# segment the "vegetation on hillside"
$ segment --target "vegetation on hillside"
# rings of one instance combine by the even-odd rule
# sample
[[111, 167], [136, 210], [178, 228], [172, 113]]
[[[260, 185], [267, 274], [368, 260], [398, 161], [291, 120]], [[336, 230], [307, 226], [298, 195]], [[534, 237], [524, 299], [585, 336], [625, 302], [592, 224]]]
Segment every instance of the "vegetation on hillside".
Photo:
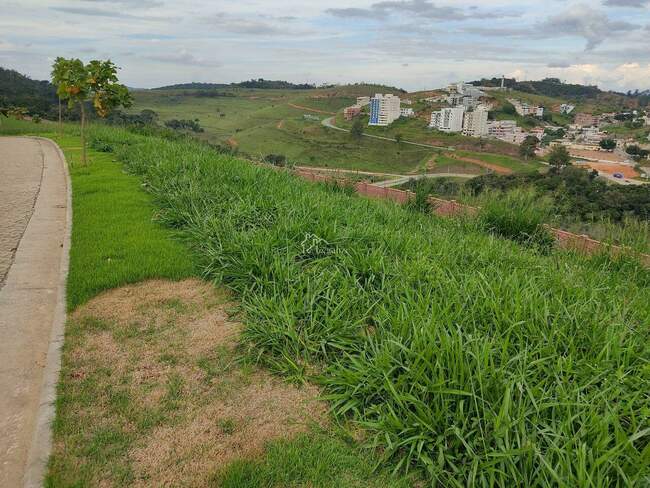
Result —
[[0, 108], [5, 107], [22, 107], [30, 114], [45, 117], [54, 115], [54, 107], [57, 101], [56, 88], [48, 81], [36, 81], [13, 70], [7, 69], [0, 67]]
[[215, 154], [205, 146], [139, 137], [110, 129], [97, 130], [93, 139], [114, 150], [131, 171], [141, 176], [162, 208], [160, 219], [172, 227], [184, 230], [204, 259], [205, 275], [228, 286], [240, 296], [246, 316], [245, 336], [255, 356], [281, 372], [302, 379], [316, 370], [337, 415], [358, 421], [374, 444], [401, 469], [420, 467], [433, 482], [445, 486], [613, 486], [634, 485], [647, 477], [649, 361], [648, 332], [642, 325], [649, 322], [650, 274], [631, 262], [553, 253], [547, 256], [487, 235], [470, 222], [443, 221], [389, 204], [371, 202], [297, 180], [293, 176]]
[[210, 83], [200, 83], [194, 82], [177, 84], [154, 88], [156, 90], [182, 89], [209, 90], [231, 87], [249, 88], [256, 89], [296, 89], [300, 90], [315, 89], [316, 85], [305, 83], [295, 83], [279, 80], [267, 80], [260, 78], [241, 82], [228, 84]]

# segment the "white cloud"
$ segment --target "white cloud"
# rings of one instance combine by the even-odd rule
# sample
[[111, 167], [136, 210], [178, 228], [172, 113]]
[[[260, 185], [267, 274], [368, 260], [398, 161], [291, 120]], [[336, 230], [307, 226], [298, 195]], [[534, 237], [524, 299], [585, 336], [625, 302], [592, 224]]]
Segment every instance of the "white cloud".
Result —
[[207, 0], [8, 0], [0, 19], [0, 63], [38, 78], [48, 77], [50, 60], [57, 56], [110, 57], [123, 68], [120, 76], [130, 86], [155, 86], [186, 81], [230, 82], [255, 77], [287, 79], [291, 81], [330, 82], [379, 81], [415, 90], [461, 80], [515, 72], [528, 79], [553, 75], [572, 81], [586, 81], [614, 89], [649, 88], [647, 32], [642, 26], [650, 25], [650, 9], [641, 7], [650, 0], [603, 0], [597, 3], [574, 0], [549, 0], [543, 3], [530, 0], [328, 0], [326, 7], [320, 2], [297, 2], [293, 0], [248, 0], [241, 2], [211, 2]]

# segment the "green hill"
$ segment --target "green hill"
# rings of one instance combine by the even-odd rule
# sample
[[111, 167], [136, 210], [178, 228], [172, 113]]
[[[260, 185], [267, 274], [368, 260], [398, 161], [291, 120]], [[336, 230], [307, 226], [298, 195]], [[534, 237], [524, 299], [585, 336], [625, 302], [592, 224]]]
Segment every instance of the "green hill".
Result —
[[18, 106], [26, 108], [30, 114], [44, 116], [48, 114], [57, 102], [56, 92], [55, 88], [50, 82], [33, 80], [17, 71], [0, 67], [0, 107]]

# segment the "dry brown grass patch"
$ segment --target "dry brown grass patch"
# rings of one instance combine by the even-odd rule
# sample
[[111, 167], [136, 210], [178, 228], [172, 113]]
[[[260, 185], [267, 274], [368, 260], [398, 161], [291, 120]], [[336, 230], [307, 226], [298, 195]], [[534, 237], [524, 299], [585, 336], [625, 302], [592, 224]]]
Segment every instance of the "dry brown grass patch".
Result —
[[[93, 424], [127, 433], [129, 442], [116, 462], [124, 465], [112, 470], [98, 469], [92, 478], [95, 484], [109, 486], [122, 483], [111, 478], [113, 472], [128, 473], [129, 486], [206, 486], [211, 473], [238, 458], [253, 456], [261, 452], [266, 442], [307, 430], [310, 422], [323, 423], [326, 413], [325, 405], [316, 399], [319, 393], [313, 385], [300, 388], [289, 385], [253, 366], [241, 362], [235, 349], [241, 325], [228, 316], [228, 295], [197, 279], [174, 282], [156, 280], [107, 291], [73, 313], [71, 319], [82, 331], [67, 354], [70, 366], [67, 380], [82, 393], [89, 383], [94, 396], [91, 405], [79, 405], [77, 416], [89, 424], [87, 436], [92, 439]], [[81, 456], [73, 461], [83, 466], [86, 460]], [[65, 449], [57, 443], [55, 450]]]

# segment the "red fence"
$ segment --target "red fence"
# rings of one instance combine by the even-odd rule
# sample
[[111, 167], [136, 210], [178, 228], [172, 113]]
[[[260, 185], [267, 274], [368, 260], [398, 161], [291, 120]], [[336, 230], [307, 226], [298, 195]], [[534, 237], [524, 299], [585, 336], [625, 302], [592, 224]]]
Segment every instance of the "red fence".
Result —
[[[650, 254], [635, 253], [628, 248], [601, 242], [593, 239], [586, 235], [579, 235], [567, 231], [546, 226], [553, 235], [558, 246], [563, 249], [572, 250], [591, 255], [605, 252], [615, 256], [626, 254], [634, 254], [645, 266], [650, 267]], [[365, 182], [357, 182], [355, 186], [356, 191], [361, 195], [373, 198], [387, 199], [402, 204], [416, 197], [413, 192], [382, 187]], [[437, 215], [447, 217], [454, 217], [465, 215], [473, 216], [478, 214], [480, 208], [467, 205], [451, 200], [446, 200], [433, 197], [428, 198], [433, 212]], [[348, 180], [338, 178], [302, 169], [295, 170], [295, 174], [307, 180], [317, 182], [336, 182], [340, 184], [349, 184]]]

